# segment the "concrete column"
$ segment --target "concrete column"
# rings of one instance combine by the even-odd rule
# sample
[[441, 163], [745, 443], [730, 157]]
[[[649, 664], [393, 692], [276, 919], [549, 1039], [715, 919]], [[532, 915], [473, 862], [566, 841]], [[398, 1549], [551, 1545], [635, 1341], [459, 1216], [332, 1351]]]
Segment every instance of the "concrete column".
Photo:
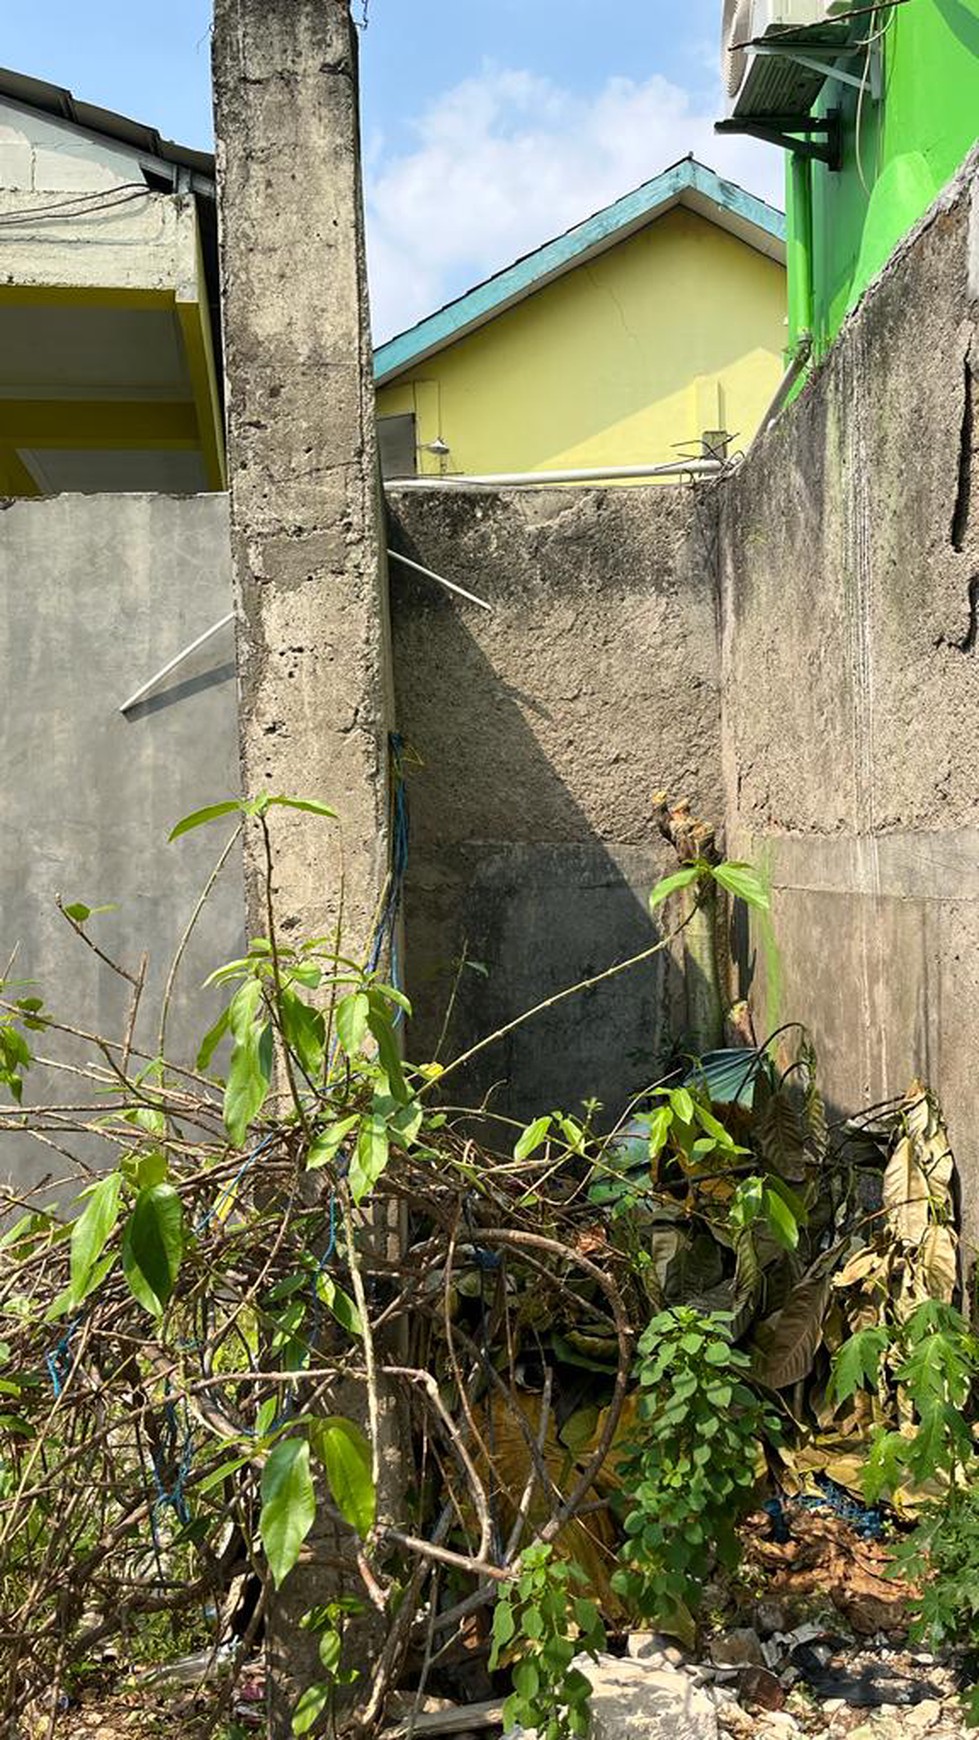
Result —
[[[391, 693], [385, 554], [375, 440], [372, 365], [366, 285], [358, 127], [357, 43], [346, 0], [216, 0], [213, 52], [228, 406], [232, 548], [238, 619], [241, 767], [246, 796], [263, 790], [325, 800], [340, 813], [342, 830], [313, 817], [276, 815], [278, 912], [283, 930], [297, 936], [324, 933], [335, 916], [342, 876], [345, 952], [365, 953], [388, 867], [388, 741]], [[247, 865], [250, 919], [262, 931], [259, 864]]]
[[[292, 939], [331, 933], [342, 892], [344, 953], [364, 957], [369, 946], [388, 868], [388, 747], [392, 692], [382, 516], [376, 453], [359, 156], [356, 39], [346, 0], [216, 0], [213, 50], [228, 406], [232, 550], [238, 621], [240, 749], [243, 789], [318, 798], [336, 807], [342, 824], [275, 811], [276, 905], [280, 930]], [[285, 1740], [297, 1692], [321, 1676], [315, 1637], [298, 1626], [308, 1608], [342, 1594], [363, 1595], [349, 1543], [321, 1514], [300, 1564], [273, 1601], [269, 1615], [273, 1665], [271, 1731]], [[266, 930], [260, 862], [245, 863], [252, 933]], [[355, 1625], [348, 1652], [361, 1666], [377, 1648], [379, 1620]], [[360, 1385], [335, 1399], [339, 1411], [356, 1412], [365, 1402]], [[396, 1439], [396, 1412], [384, 1396], [384, 1414]], [[398, 1469], [386, 1441], [385, 1468]]]

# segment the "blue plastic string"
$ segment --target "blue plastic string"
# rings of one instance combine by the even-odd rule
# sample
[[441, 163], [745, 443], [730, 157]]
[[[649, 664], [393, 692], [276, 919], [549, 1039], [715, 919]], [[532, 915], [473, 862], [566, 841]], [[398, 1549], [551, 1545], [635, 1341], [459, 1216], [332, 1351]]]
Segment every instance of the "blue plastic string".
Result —
[[214, 1215], [226, 1200], [230, 1200], [242, 1179], [258, 1156], [274, 1141], [276, 1133], [272, 1132], [247, 1154], [241, 1166], [233, 1179], [218, 1195], [210, 1207], [197, 1222], [195, 1230], [198, 1234], [205, 1230]]
[[[162, 1509], [170, 1507], [184, 1525], [191, 1519], [184, 1491], [193, 1460], [193, 1439], [186, 1405], [183, 1410], [183, 1433], [178, 1459], [178, 1414], [175, 1402], [168, 1397], [163, 1409], [164, 1431], [161, 1444], [152, 1447], [151, 1458], [157, 1498], [154, 1508], [154, 1518]], [[169, 1488], [164, 1482], [167, 1471], [175, 1468], [173, 1483]]]
[[71, 1367], [70, 1344], [80, 1320], [76, 1318], [67, 1327], [59, 1342], [44, 1356], [55, 1399], [59, 1398]]

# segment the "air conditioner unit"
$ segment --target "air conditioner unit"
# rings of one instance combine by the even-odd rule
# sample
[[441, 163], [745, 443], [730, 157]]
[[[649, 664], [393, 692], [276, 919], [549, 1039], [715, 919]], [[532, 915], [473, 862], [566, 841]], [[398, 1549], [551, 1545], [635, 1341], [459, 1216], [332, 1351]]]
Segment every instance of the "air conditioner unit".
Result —
[[787, 46], [784, 55], [777, 52], [780, 37], [790, 36], [798, 52], [801, 37], [812, 35], [814, 50], [847, 41], [848, 25], [836, 16], [852, 7], [852, 0], [724, 0], [722, 30], [722, 72], [729, 101], [728, 116], [742, 118], [758, 115], [807, 115], [826, 77], [826, 73], [794, 57]]

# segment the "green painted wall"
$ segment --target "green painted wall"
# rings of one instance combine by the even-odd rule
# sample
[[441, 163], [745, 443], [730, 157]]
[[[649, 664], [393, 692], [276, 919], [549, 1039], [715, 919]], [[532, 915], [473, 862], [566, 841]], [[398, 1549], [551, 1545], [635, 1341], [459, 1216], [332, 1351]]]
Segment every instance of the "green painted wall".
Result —
[[[862, 19], [853, 28], [857, 43], [878, 32], [883, 58], [881, 101], [873, 100], [868, 79], [862, 91], [834, 84], [825, 86], [818, 112], [838, 106], [843, 120], [843, 168], [834, 174], [821, 164], [811, 164], [811, 231], [807, 223], [805, 173], [800, 160], [790, 158], [787, 181], [790, 334], [793, 343], [806, 328], [807, 305], [811, 300], [811, 327], [817, 356], [827, 349], [845, 317], [901, 239], [925, 211], [979, 137], [979, 0], [904, 0], [885, 13], [872, 14], [870, 29]], [[868, 62], [868, 51], [843, 62], [862, 77]]]

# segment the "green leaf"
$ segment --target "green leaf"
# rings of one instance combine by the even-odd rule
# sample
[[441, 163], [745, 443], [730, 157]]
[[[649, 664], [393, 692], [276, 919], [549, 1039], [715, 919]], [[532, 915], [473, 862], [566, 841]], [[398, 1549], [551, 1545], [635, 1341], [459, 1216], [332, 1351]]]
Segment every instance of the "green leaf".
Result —
[[799, 1246], [799, 1224], [791, 1209], [780, 1193], [766, 1186], [763, 1195], [763, 1214], [769, 1231], [774, 1239], [786, 1250], [793, 1251]]
[[737, 1187], [731, 1199], [729, 1210], [729, 1218], [732, 1226], [742, 1231], [753, 1225], [764, 1212], [765, 1196], [765, 1182], [759, 1175], [753, 1175], [744, 1179]]
[[116, 902], [91, 907], [83, 902], [75, 902], [62, 908], [65, 915], [77, 924], [84, 924], [91, 916], [117, 910]]
[[237, 1456], [223, 1462], [198, 1483], [195, 1484], [195, 1492], [199, 1495], [203, 1496], [218, 1486], [248, 1463], [250, 1459], [248, 1456]]
[[648, 1143], [650, 1161], [656, 1160], [666, 1143], [673, 1120], [673, 1111], [671, 1105], [661, 1105], [650, 1115]]
[[349, 1057], [354, 1058], [360, 1053], [367, 1033], [370, 1005], [367, 994], [361, 990], [346, 996], [338, 1002], [335, 1014], [337, 1036], [342, 1047]]
[[358, 1206], [371, 1191], [387, 1165], [389, 1157], [389, 1140], [386, 1120], [376, 1114], [369, 1114], [361, 1119], [355, 1152], [351, 1161], [348, 1178], [352, 1199]]
[[535, 1662], [525, 1658], [514, 1666], [512, 1677], [515, 1690], [523, 1699], [533, 1699], [539, 1690], [540, 1682], [539, 1670]]
[[317, 1725], [327, 1709], [331, 1698], [331, 1686], [323, 1682], [314, 1682], [306, 1687], [299, 1698], [292, 1715], [291, 1724], [293, 1734], [300, 1736], [305, 1735]]
[[270, 1453], [262, 1473], [261, 1492], [262, 1503], [259, 1525], [263, 1545], [276, 1587], [280, 1587], [298, 1560], [302, 1546], [315, 1521], [316, 1503], [309, 1463], [310, 1448], [306, 1438], [293, 1437], [280, 1440]]
[[407, 1147], [412, 1146], [417, 1139], [424, 1119], [424, 1109], [420, 1102], [409, 1100], [402, 1105], [393, 1100], [389, 1107], [385, 1105], [385, 1115], [388, 1122], [390, 1135]]
[[703, 872], [703, 866], [699, 863], [688, 865], [658, 881], [650, 893], [649, 900], [650, 911], [653, 911], [673, 893], [695, 882]]
[[159, 1150], [153, 1150], [144, 1154], [137, 1159], [134, 1170], [134, 1181], [138, 1190], [164, 1183], [168, 1180], [169, 1167], [166, 1154]]
[[324, 1272], [319, 1275], [316, 1283], [318, 1296], [325, 1306], [348, 1333], [359, 1337], [363, 1335], [363, 1323], [355, 1303], [345, 1291], [329, 1276]]
[[236, 1146], [242, 1146], [250, 1125], [261, 1109], [269, 1090], [272, 1064], [270, 1024], [265, 1017], [261, 983], [256, 979], [248, 979], [241, 986], [229, 1005], [229, 1027], [234, 1040], [224, 1095], [224, 1118], [229, 1137]]
[[696, 1118], [703, 1130], [715, 1140], [717, 1144], [728, 1152], [737, 1153], [744, 1153], [748, 1151], [740, 1148], [724, 1125], [707, 1109], [698, 1103], [695, 1108]]
[[682, 1087], [671, 1091], [670, 1096], [670, 1101], [674, 1115], [681, 1123], [688, 1124], [692, 1121], [694, 1113], [694, 1101], [689, 1091]]
[[360, 1121], [357, 1113], [329, 1125], [315, 1135], [307, 1154], [306, 1170], [314, 1170], [332, 1161], [345, 1139]]
[[408, 1099], [408, 1092], [403, 1073], [400, 1052], [389, 1012], [380, 994], [375, 991], [368, 994], [369, 1011], [368, 1024], [377, 1046], [380, 1065], [388, 1080], [392, 1094], [403, 1103]]
[[364, 1432], [353, 1422], [343, 1417], [335, 1416], [322, 1420], [312, 1421], [310, 1428], [310, 1437], [314, 1452], [324, 1467], [332, 1497], [343, 1518], [362, 1538], [366, 1538], [374, 1524], [376, 1509], [376, 1492], [373, 1484], [371, 1446]]
[[518, 1162], [526, 1159], [538, 1149], [549, 1132], [552, 1120], [548, 1114], [537, 1118], [524, 1129], [514, 1146], [513, 1157]]
[[243, 806], [240, 800], [230, 800], [221, 803], [205, 807], [187, 815], [175, 824], [168, 837], [171, 842], [197, 828], [229, 814], [241, 814]]
[[313, 1081], [320, 1075], [323, 1066], [325, 1043], [325, 1025], [322, 1013], [306, 1003], [292, 991], [282, 989], [280, 1003], [283, 1037], [308, 1078]]
[[205, 1035], [200, 1046], [196, 1061], [196, 1067], [199, 1072], [206, 1074], [215, 1050], [228, 1029], [229, 1023], [229, 1011], [226, 1007], [214, 1024]]
[[341, 1665], [342, 1640], [338, 1630], [333, 1627], [320, 1637], [318, 1647], [320, 1661], [325, 1671], [335, 1678]]
[[725, 862], [712, 868], [711, 873], [714, 879], [722, 888], [754, 907], [767, 912], [770, 907], [769, 895], [759, 875], [749, 863]]
[[291, 798], [286, 795], [269, 796], [266, 801], [266, 807], [280, 806], [293, 810], [309, 813], [330, 819], [336, 819], [337, 812], [329, 806], [316, 800]]
[[89, 1278], [115, 1226], [118, 1217], [120, 1196], [123, 1180], [120, 1172], [114, 1171], [98, 1182], [91, 1190], [86, 1208], [72, 1227], [70, 1255], [70, 1296], [77, 1304], [85, 1295]]
[[502, 1648], [514, 1638], [516, 1628], [512, 1607], [508, 1601], [499, 1600], [494, 1610], [492, 1633], [494, 1646], [497, 1651]]
[[406, 994], [396, 987], [378, 981], [373, 984], [371, 989], [382, 997], [385, 1002], [393, 1003], [411, 1017], [412, 1012], [412, 1004]]
[[849, 1337], [839, 1349], [833, 1360], [828, 1396], [839, 1404], [851, 1397], [859, 1387], [876, 1388], [880, 1362], [890, 1343], [890, 1335], [885, 1327], [871, 1326]]
[[160, 1316], [173, 1292], [183, 1255], [183, 1212], [179, 1195], [171, 1185], [162, 1183], [141, 1190], [124, 1233], [122, 1255], [124, 1275], [134, 1296], [153, 1316]]

